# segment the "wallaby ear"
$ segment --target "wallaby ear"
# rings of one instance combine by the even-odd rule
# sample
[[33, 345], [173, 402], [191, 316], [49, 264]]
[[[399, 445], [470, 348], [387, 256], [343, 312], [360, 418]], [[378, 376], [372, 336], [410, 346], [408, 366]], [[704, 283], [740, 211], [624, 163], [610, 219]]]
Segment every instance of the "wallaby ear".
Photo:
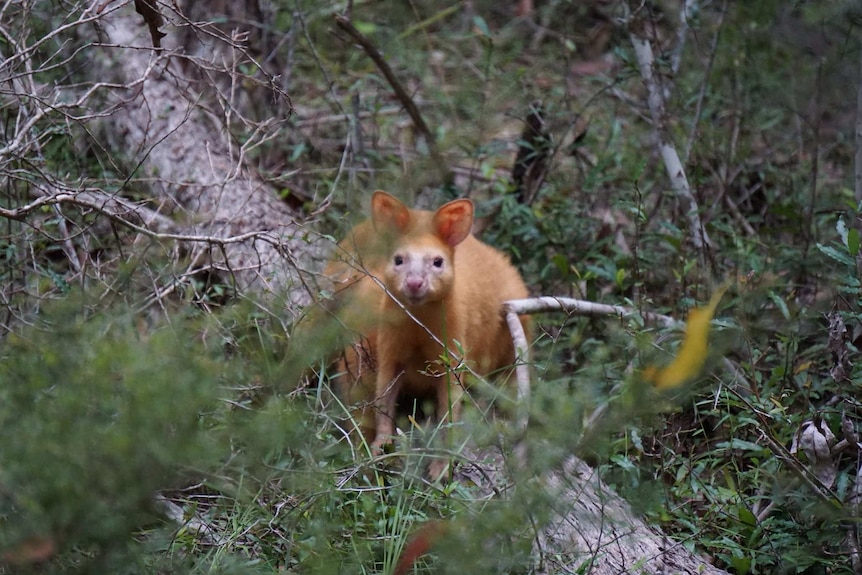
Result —
[[472, 201], [468, 199], [460, 199], [449, 202], [438, 209], [434, 216], [434, 227], [437, 233], [449, 246], [453, 247], [460, 243], [470, 235], [474, 216], [474, 207]]
[[391, 195], [381, 190], [376, 190], [372, 196], [371, 205], [372, 220], [377, 231], [387, 231], [385, 230], [397, 231], [401, 233], [405, 232], [410, 220], [410, 214], [408, 208], [401, 202]]

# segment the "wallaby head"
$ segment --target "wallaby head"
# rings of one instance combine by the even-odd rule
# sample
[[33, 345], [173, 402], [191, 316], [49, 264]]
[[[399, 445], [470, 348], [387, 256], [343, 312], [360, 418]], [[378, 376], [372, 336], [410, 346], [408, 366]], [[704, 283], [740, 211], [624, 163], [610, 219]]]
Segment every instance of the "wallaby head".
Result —
[[440, 301], [448, 296], [454, 282], [454, 248], [470, 235], [473, 220], [474, 210], [472, 202], [466, 199], [454, 200], [442, 206], [435, 212], [408, 209], [403, 203], [385, 192], [377, 191], [372, 197], [372, 220], [377, 231], [386, 238], [388, 257], [383, 274], [383, 280], [388, 290], [402, 303], [409, 306], [420, 306], [429, 302]]

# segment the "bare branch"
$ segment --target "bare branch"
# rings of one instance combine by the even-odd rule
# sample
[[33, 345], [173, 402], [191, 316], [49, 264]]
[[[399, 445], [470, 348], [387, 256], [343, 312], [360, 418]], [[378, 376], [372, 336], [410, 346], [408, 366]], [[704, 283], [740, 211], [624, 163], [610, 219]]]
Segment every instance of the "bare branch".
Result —
[[644, 312], [623, 306], [603, 304], [587, 301], [560, 297], [544, 296], [533, 298], [506, 301], [506, 310], [520, 314], [528, 314], [552, 311], [563, 311], [571, 314], [595, 317], [610, 316], [616, 316], [620, 318], [639, 316], [648, 321], [653, 321], [664, 326], [676, 326], [679, 322], [672, 317], [652, 312]]
[[[529, 414], [530, 384], [529, 367], [523, 360], [528, 344], [523, 328], [518, 316], [542, 312], [563, 311], [571, 314], [595, 317], [632, 317], [639, 316], [649, 321], [654, 321], [664, 326], [679, 325], [678, 321], [668, 316], [651, 312], [643, 312], [622, 306], [604, 304], [568, 298], [546, 296], [508, 301], [504, 303], [504, 312], [514, 345], [516, 361], [515, 372], [518, 395], [518, 409], [517, 428], [520, 433], [527, 428]], [[604, 412], [593, 415], [597, 418]]]
[[512, 336], [515, 354], [515, 371], [517, 390], [517, 403], [519, 410], [517, 421], [517, 428], [519, 432], [525, 431], [528, 423], [528, 409], [530, 397], [530, 377], [528, 364], [524, 361], [527, 357], [529, 346], [526, 335], [517, 312], [511, 310], [508, 305], [504, 306], [506, 321]]
[[[857, 208], [862, 202], [862, 72], [860, 72], [857, 88], [857, 104], [855, 128], [855, 143], [856, 147], [855, 156], [855, 197]], [[860, 54], [860, 64], [862, 64], [862, 54]]]
[[677, 77], [687, 39], [689, 28], [689, 19], [699, 11], [698, 0], [685, 0], [681, 4], [679, 18], [679, 26], [677, 30], [677, 39], [675, 47], [671, 57], [671, 75], [674, 79]]
[[655, 71], [655, 59], [650, 42], [644, 29], [645, 23], [641, 20], [629, 19], [629, 37], [635, 53], [642, 79], [647, 89], [647, 101], [660, 154], [662, 158], [673, 189], [681, 203], [689, 224], [691, 241], [703, 260], [706, 261], [711, 242], [699, 214], [699, 207], [690, 187], [683, 164], [667, 130], [666, 109], [659, 78]]
[[[728, 5], [728, 0], [723, 0], [718, 18], [717, 27], [710, 49], [709, 58], [706, 69], [704, 70], [703, 77], [698, 95], [694, 116], [692, 120], [688, 138], [686, 144], [683, 158], [687, 163], [696, 136], [708, 85], [708, 81], [713, 67], [718, 48], [718, 44], [723, 26], [724, 20]], [[687, 0], [685, 5], [688, 5], [691, 0]], [[674, 76], [677, 70], [674, 68]]]
[[389, 65], [379, 52], [371, 41], [355, 28], [350, 20], [342, 15], [336, 13], [334, 17], [337, 25], [355, 40], [375, 63], [389, 83], [398, 99], [404, 107], [416, 128], [426, 141], [431, 158], [440, 174], [442, 181], [446, 184], [453, 182], [453, 175], [447, 168], [444, 160], [438, 150], [435, 137], [425, 122], [416, 104], [401, 84]]

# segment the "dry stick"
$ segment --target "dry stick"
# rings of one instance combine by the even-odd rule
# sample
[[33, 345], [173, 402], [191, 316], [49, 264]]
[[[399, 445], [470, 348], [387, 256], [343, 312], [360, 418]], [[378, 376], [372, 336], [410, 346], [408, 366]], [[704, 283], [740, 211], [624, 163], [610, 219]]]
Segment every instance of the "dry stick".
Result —
[[[703, 260], [707, 261], [707, 250], [711, 247], [711, 242], [700, 218], [698, 204], [692, 193], [686, 174], [678, 153], [669, 136], [666, 126], [666, 115], [665, 104], [654, 69], [655, 59], [650, 42], [646, 38], [642, 29], [643, 23], [629, 21], [629, 37], [634, 49], [640, 72], [648, 93], [647, 101], [653, 123], [653, 129], [658, 142], [659, 149], [674, 192], [681, 201], [691, 228], [691, 240]], [[640, 32], [635, 29], [641, 27]]]
[[[861, 70], [857, 88], [857, 105], [855, 129], [855, 143], [856, 147], [855, 158], [855, 191], [854, 195], [856, 203], [856, 209], [857, 213], [853, 219], [855, 228], [862, 233], [862, 222], [859, 217], [858, 212], [860, 204], [862, 204], [862, 72]], [[856, 266], [858, 272], [862, 272], [862, 254], [857, 254], [857, 259]], [[862, 63], [862, 54], [860, 54], [860, 63]]]
[[[526, 431], [529, 419], [530, 380], [529, 367], [524, 360], [528, 346], [526, 335], [518, 316], [528, 314], [550, 311], [562, 311], [572, 314], [590, 316], [603, 316], [630, 317], [638, 315], [648, 321], [654, 321], [664, 326], [670, 326], [679, 324], [673, 317], [651, 312], [643, 312], [623, 306], [602, 304], [569, 298], [545, 296], [541, 297], [504, 301], [503, 309], [512, 337], [516, 361], [515, 374], [517, 389], [516, 437], [522, 437]], [[525, 442], [518, 440], [511, 449], [517, 466], [522, 469], [526, 467], [527, 447]], [[591, 423], [603, 416], [607, 406], [601, 406], [591, 416]]]
[[518, 418], [518, 431], [522, 431], [526, 428], [530, 386], [529, 368], [523, 359], [528, 346], [525, 333], [517, 316], [550, 311], [562, 311], [572, 314], [595, 317], [614, 316], [621, 318], [639, 315], [646, 320], [656, 322], [666, 327], [680, 323], [672, 317], [652, 312], [643, 312], [624, 306], [603, 304], [569, 298], [545, 296], [541, 297], [511, 300], [504, 303], [504, 312], [511, 333], [515, 351], [516, 363], [515, 375], [518, 392], [519, 413]]
[[[37, 211], [46, 206], [53, 206], [67, 204], [93, 209], [99, 212], [122, 221], [127, 215], [132, 214], [147, 225], [153, 224], [158, 229], [169, 232], [176, 231], [176, 226], [169, 218], [136, 203], [116, 195], [106, 193], [99, 190], [85, 190], [71, 191], [57, 192], [43, 195], [30, 203], [16, 208], [0, 208], [0, 217], [18, 221], [22, 221], [32, 213]], [[143, 230], [151, 234], [156, 233], [148, 229]], [[136, 226], [133, 222], [127, 221], [129, 225]]]
[[[860, 554], [858, 534], [858, 529], [855, 521], [848, 530], [847, 541], [854, 573], [858, 573], [862, 572], [862, 554]], [[859, 519], [860, 501], [862, 498], [862, 464], [857, 469], [856, 479], [853, 485], [850, 497], [848, 502], [850, 506], [850, 514], [852, 518]]]
[[[62, 205], [66, 204], [91, 209], [132, 230], [153, 239], [206, 243], [221, 247], [228, 245], [246, 242], [250, 240], [261, 241], [283, 250], [285, 242], [278, 234], [272, 231], [251, 231], [236, 235], [226, 237], [178, 233], [173, 231], [178, 227], [169, 218], [122, 198], [98, 191], [84, 191], [80, 192], [64, 192], [42, 197], [24, 206], [13, 209], [0, 208], [0, 217], [22, 222], [28, 215], [44, 206]], [[166, 229], [170, 231], [160, 233], [149, 228], [150, 225], [157, 229]], [[142, 220], [143, 225], [135, 224], [134, 219]]]
[[[709, 59], [704, 73], [697, 100], [694, 117], [692, 121], [689, 134], [684, 153], [684, 159], [687, 163], [697, 132], [697, 130], [701, 116], [710, 74], [713, 68], [720, 36], [728, 6], [728, 0], [724, 0], [721, 6], [717, 28], [710, 49]], [[676, 69], [674, 69], [674, 78], [676, 75]]]
[[843, 505], [842, 500], [830, 487], [822, 485], [814, 474], [804, 465], [779, 441], [771, 434], [768, 420], [766, 415], [751, 404], [749, 400], [737, 390], [727, 386], [728, 392], [734, 395], [737, 400], [744, 404], [750, 413], [754, 414], [760, 425], [758, 429], [770, 450], [780, 462], [784, 463], [795, 476], [806, 484], [813, 493], [823, 502], [836, 509], [840, 509]]
[[[857, 205], [857, 209], [862, 200], [862, 72], [861, 70], [857, 88], [857, 108], [855, 128], [855, 142], [856, 146], [855, 161], [855, 198]], [[862, 63], [862, 54], [860, 54], [860, 63]]]
[[355, 28], [349, 19], [339, 14], [335, 14], [334, 18], [337, 25], [359, 44], [380, 70], [392, 88], [396, 96], [407, 112], [416, 128], [426, 141], [432, 159], [444, 183], [449, 186], [454, 180], [453, 175], [447, 168], [444, 161], [438, 150], [434, 136], [425, 122], [416, 104], [398, 80], [391, 68], [371, 41]]
[[639, 315], [648, 321], [654, 321], [666, 327], [676, 325], [680, 322], [669, 316], [652, 312], [643, 312], [626, 306], [602, 304], [588, 301], [562, 297], [543, 296], [541, 297], [512, 300], [505, 303], [506, 310], [521, 314], [529, 314], [550, 311], [563, 311], [579, 315], [596, 317], [609, 316], [616, 316], [621, 318]]
[[528, 364], [523, 360], [528, 348], [528, 344], [525, 332], [516, 311], [512, 309], [511, 302], [505, 302], [504, 309], [506, 319], [514, 344], [516, 368], [515, 368], [517, 391], [517, 409], [516, 428], [518, 433], [525, 431], [528, 423], [529, 411], [530, 381]]
[[677, 77], [682, 58], [689, 28], [689, 15], [695, 15], [699, 10], [697, 0], [685, 0], [680, 7], [679, 21], [680, 20], [679, 28], [677, 32], [677, 40], [675, 48], [671, 58], [671, 74], [674, 79]]

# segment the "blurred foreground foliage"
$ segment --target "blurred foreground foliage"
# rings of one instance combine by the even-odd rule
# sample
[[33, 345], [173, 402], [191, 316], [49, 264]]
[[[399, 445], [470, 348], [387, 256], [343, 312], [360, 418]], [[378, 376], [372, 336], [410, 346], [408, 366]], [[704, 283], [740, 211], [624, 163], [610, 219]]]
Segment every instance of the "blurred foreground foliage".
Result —
[[[358, 573], [372, 566], [391, 571], [413, 526], [438, 517], [482, 517], [481, 525], [458, 519], [449, 538], [457, 538], [457, 552], [440, 564], [441, 572], [458, 573], [467, 565], [483, 573], [527, 564], [533, 532], [529, 519], [537, 519], [544, 495], [525, 491], [518, 499], [496, 502], [467, 485], [454, 484], [429, 490], [423, 475], [428, 458], [408, 450], [398, 466], [373, 468], [348, 447], [342, 426], [321, 404], [333, 401], [324, 387], [291, 391], [283, 382], [298, 380], [288, 365], [261, 360], [272, 353], [273, 341], [257, 330], [258, 322], [249, 308], [239, 305], [214, 314], [194, 314], [151, 326], [130, 310], [117, 308], [96, 312], [75, 293], [63, 301], [46, 304], [33, 325], [7, 337], [0, 363], [0, 517], [0, 573], [268, 573], [285, 570], [309, 573]], [[499, 553], [477, 553], [478, 546], [505, 549]]]
[[[168, 503], [156, 494], [195, 488], [203, 493], [225, 491], [240, 500], [251, 500], [260, 486], [256, 477], [268, 455], [283, 453], [305, 433], [305, 422], [298, 407], [274, 401], [252, 412], [237, 406], [235, 383], [243, 364], [228, 357], [217, 335], [207, 342], [204, 320], [177, 319], [153, 329], [125, 308], [88, 314], [80, 296], [65, 301], [46, 305], [32, 327], [7, 337], [0, 362], [0, 433], [4, 439], [0, 454], [0, 545], [3, 561], [19, 569], [48, 562], [35, 572], [138, 573], [177, 569], [193, 558], [182, 553], [166, 554], [180, 526], [169, 523]], [[249, 559], [228, 556], [219, 559], [220, 569], [235, 563], [239, 572], [247, 572]], [[142, 555], [141, 549], [160, 552]]]

